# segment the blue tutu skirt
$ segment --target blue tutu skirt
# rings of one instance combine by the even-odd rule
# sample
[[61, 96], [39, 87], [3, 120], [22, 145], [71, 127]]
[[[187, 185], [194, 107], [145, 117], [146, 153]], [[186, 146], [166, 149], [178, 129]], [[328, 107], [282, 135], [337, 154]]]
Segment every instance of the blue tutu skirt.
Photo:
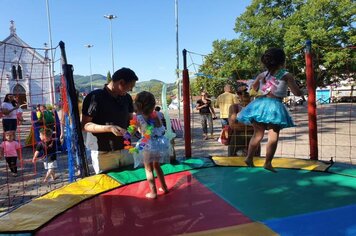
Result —
[[164, 136], [160, 136], [158, 137], [151, 137], [147, 143], [146, 142], [144, 146], [141, 150], [140, 147], [140, 143], [142, 142], [142, 138], [137, 142], [136, 146], [139, 150], [138, 153], [134, 153], [133, 158], [134, 156], [134, 166], [135, 168], [143, 166], [143, 164], [154, 163], [152, 162], [166, 163], [170, 163], [170, 151], [171, 147], [169, 139]]
[[243, 109], [242, 109], [237, 118], [238, 121], [248, 125], [252, 124], [254, 122], [277, 125], [281, 129], [290, 127], [294, 127], [295, 125], [288, 111], [285, 106], [279, 98], [272, 98], [263, 96], [257, 98], [249, 104]]

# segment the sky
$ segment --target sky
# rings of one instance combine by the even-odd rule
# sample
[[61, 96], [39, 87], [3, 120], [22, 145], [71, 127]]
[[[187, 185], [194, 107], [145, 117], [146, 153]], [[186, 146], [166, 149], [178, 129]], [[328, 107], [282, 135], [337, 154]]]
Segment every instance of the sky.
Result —
[[[115, 70], [124, 67], [132, 68], [139, 77], [139, 81], [146, 81], [154, 79], [172, 83], [177, 79], [176, 72], [177, 65], [175, 0], [57, 0], [48, 0], [50, 16], [50, 26], [52, 38], [52, 46], [56, 47], [62, 40], [65, 44], [68, 64], [72, 64], [76, 75], [90, 75], [90, 64], [92, 74], [101, 74], [106, 76], [108, 71], [112, 71], [112, 64], [110, 32], [112, 36]], [[179, 68], [182, 69], [182, 50], [184, 49], [197, 54], [191, 54], [187, 61], [188, 65], [201, 65], [204, 59], [203, 55], [211, 54], [213, 41], [225, 39], [230, 40], [238, 36], [233, 30], [236, 18], [245, 11], [252, 0], [178, 0], [178, 24]], [[0, 40], [4, 39], [10, 35], [10, 20], [14, 20], [17, 34], [20, 38], [32, 47], [43, 48], [44, 43], [50, 43], [46, 0], [1, 0], [2, 10], [0, 16]], [[112, 32], [110, 31], [110, 21], [103, 16], [110, 14], [118, 16], [111, 21]], [[190, 71], [197, 70], [197, 66], [189, 66]], [[55, 60], [59, 58], [59, 51], [55, 51]], [[88, 44], [93, 45], [92, 49], [84, 46]], [[59, 69], [55, 69], [57, 74]]]

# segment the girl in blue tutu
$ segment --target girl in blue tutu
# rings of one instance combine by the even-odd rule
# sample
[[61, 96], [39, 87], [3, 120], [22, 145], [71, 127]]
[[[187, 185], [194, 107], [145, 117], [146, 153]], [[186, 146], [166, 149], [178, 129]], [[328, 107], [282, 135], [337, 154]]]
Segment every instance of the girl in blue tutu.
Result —
[[170, 142], [167, 137], [164, 136], [165, 132], [165, 129], [160, 118], [154, 110], [156, 104], [154, 95], [148, 92], [144, 91], [137, 94], [134, 100], [134, 103], [136, 111], [136, 116], [130, 121], [130, 125], [127, 130], [131, 134], [136, 132], [136, 130], [140, 132], [141, 137], [137, 142], [135, 147], [130, 146], [126, 146], [125, 149], [129, 149], [129, 152], [133, 154], [135, 167], [144, 165], [147, 180], [151, 191], [146, 194], [146, 198], [153, 199], [157, 198], [157, 190], [153, 171], [155, 170], [161, 186], [158, 190], [164, 193], [168, 193], [168, 189], [165, 181], [164, 174], [159, 163], [170, 163]]
[[254, 129], [254, 133], [250, 141], [245, 162], [250, 167], [254, 166], [253, 161], [253, 155], [259, 146], [266, 130], [268, 130], [268, 141], [266, 147], [266, 157], [264, 165], [264, 168], [271, 171], [276, 172], [272, 165], [272, 161], [278, 144], [279, 134], [281, 129], [295, 126], [291, 116], [282, 102], [283, 98], [287, 96], [288, 86], [292, 93], [297, 96], [301, 96], [302, 92], [298, 86], [292, 74], [285, 70], [285, 54], [283, 50], [278, 48], [270, 48], [262, 55], [261, 60], [267, 70], [258, 75], [251, 86], [250, 93], [254, 93], [257, 94], [257, 98], [243, 109], [237, 117], [238, 121], [248, 125], [252, 125]]

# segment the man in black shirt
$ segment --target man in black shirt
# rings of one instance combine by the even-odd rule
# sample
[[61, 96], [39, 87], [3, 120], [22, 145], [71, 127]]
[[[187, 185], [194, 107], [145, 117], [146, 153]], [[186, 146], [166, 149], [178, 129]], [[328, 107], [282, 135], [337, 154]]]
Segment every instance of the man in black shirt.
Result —
[[[201, 95], [201, 100], [200, 98], [197, 102], [196, 109], [199, 110], [199, 114], [201, 115], [201, 123], [204, 135], [203, 133], [203, 136], [204, 140], [208, 139], [208, 131], [207, 122], [209, 125], [209, 129], [210, 137], [213, 138], [214, 138], [213, 133], [213, 123], [212, 118], [216, 119], [216, 115], [214, 110], [212, 106], [211, 105], [211, 100], [207, 98], [207, 94], [206, 92], [202, 92]], [[212, 116], [213, 113], [213, 118]]]
[[121, 68], [114, 73], [112, 77], [112, 81], [105, 85], [103, 89], [94, 90], [86, 96], [83, 102], [82, 113], [82, 124], [83, 130], [88, 132], [86, 145], [91, 151], [92, 164], [96, 173], [99, 173], [119, 167], [129, 165], [133, 163], [132, 156], [124, 148], [124, 143], [123, 136], [126, 132], [130, 120], [133, 116], [133, 102], [131, 96], [127, 93], [133, 89], [138, 78], [133, 70], [126, 68]]

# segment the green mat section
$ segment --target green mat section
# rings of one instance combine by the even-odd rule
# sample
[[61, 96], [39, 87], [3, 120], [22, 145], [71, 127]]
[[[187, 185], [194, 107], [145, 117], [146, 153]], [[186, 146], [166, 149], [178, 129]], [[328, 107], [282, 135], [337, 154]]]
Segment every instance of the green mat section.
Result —
[[[202, 168], [215, 166], [211, 159], [207, 158], [203, 158], [195, 157], [196, 158], [184, 159], [179, 159], [177, 160], [179, 164], [165, 164], [161, 166], [163, 171], [165, 175], [194, 169], [198, 168]], [[124, 185], [144, 180], [146, 179], [144, 168], [139, 168], [135, 169], [125, 170], [120, 170], [106, 173], [117, 181]]]
[[201, 169], [193, 173], [194, 177], [214, 192], [253, 220], [260, 221], [323, 210], [339, 207], [352, 204], [356, 204], [356, 179], [352, 177], [324, 172], [317, 172], [302, 170], [278, 169], [278, 173], [273, 173], [260, 168], [228, 167], [211, 168]]
[[330, 172], [338, 174], [351, 176], [356, 178], [356, 166], [348, 164], [342, 163], [335, 163], [327, 170]]

